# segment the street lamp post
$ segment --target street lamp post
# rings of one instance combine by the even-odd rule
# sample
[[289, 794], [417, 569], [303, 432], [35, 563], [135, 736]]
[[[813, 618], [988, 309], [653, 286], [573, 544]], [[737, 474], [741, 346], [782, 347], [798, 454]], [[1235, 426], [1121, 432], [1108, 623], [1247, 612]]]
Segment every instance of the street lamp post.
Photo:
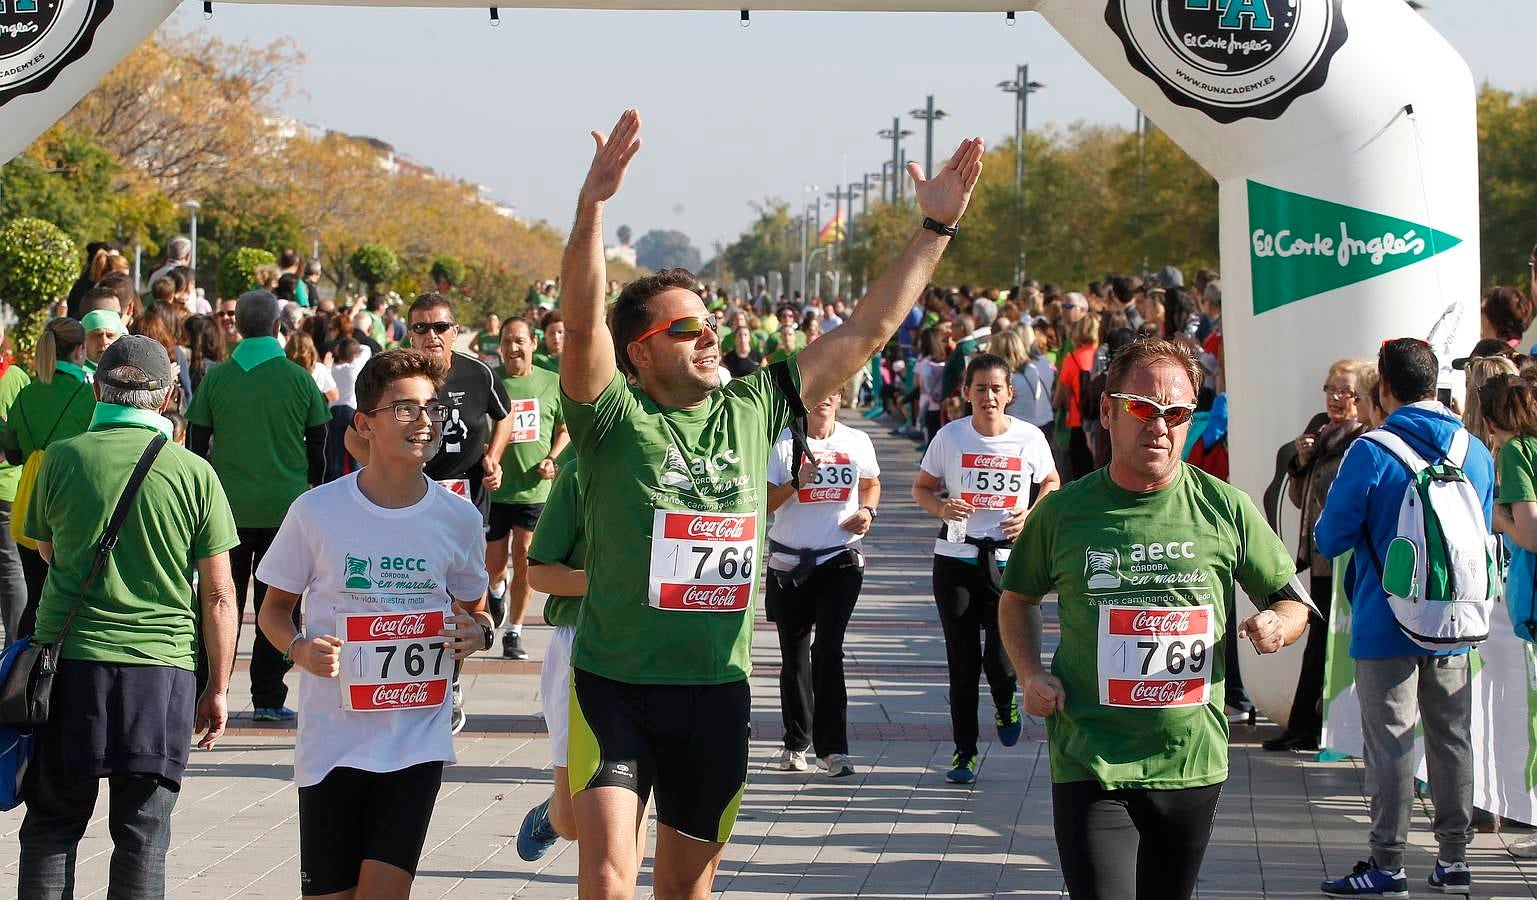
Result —
[[186, 201], [183, 205], [189, 210], [190, 218], [190, 240], [191, 244], [190, 267], [195, 275], [197, 268], [197, 254], [198, 250], [197, 231], [197, 213], [200, 208], [200, 204], [196, 199]]
[[949, 117], [945, 111], [936, 109], [933, 95], [927, 95], [925, 109], [915, 109], [910, 112], [910, 116], [917, 120], [925, 122], [925, 177], [932, 177], [933, 165], [934, 122]]
[[898, 178], [900, 172], [901, 158], [901, 141], [906, 137], [911, 136], [914, 132], [901, 129], [899, 116], [893, 118], [892, 128], [879, 131], [877, 136], [891, 141], [891, 157], [890, 164], [893, 171], [893, 183], [890, 197], [893, 204], [898, 203], [900, 198], [900, 182]]
[[[799, 292], [802, 304], [807, 300], [806, 288], [808, 256], [807, 242], [816, 240], [811, 235], [812, 229], [807, 227], [807, 220], [811, 213], [811, 206], [809, 202], [804, 204], [803, 212], [800, 218], [802, 227], [801, 254], [801, 263], [798, 281], [799, 285]], [[803, 192], [817, 194], [817, 214], [820, 218], [820, 188], [815, 185], [806, 185]]]
[[[997, 83], [999, 90], [1015, 95], [1015, 191], [1023, 216], [1024, 206], [1025, 150], [1024, 142], [1028, 129], [1028, 101], [1029, 95], [1045, 88], [1045, 84], [1029, 79], [1029, 64], [1017, 66], [1015, 80]], [[1021, 242], [1014, 280], [1016, 284], [1023, 282], [1025, 271], [1024, 231], [1022, 227], [1019, 233]]]

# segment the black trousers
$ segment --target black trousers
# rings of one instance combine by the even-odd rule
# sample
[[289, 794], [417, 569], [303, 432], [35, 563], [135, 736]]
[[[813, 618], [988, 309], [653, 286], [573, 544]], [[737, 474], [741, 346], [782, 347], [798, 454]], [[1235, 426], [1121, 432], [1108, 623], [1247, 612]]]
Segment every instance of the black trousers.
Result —
[[[255, 615], [259, 617], [267, 586], [253, 576], [276, 535], [276, 528], [237, 528], [240, 544], [230, 551], [231, 574], [236, 594], [241, 629], [247, 605], [247, 588], [251, 587]], [[258, 709], [283, 707], [288, 689], [283, 679], [291, 666], [283, 661], [283, 649], [274, 648], [257, 626], [254, 637], [250, 668], [252, 705]], [[199, 695], [207, 683], [207, 658], [200, 652], [197, 676]], [[297, 604], [294, 611], [294, 625], [299, 626], [299, 608]]]
[[1065, 883], [1072, 900], [1188, 900], [1194, 891], [1210, 837], [1222, 785], [1172, 790], [1131, 789], [1107, 790], [1095, 781], [1054, 784], [1052, 788], [1054, 828]]
[[796, 751], [812, 748], [818, 757], [848, 753], [847, 722], [847, 695], [843, 663], [843, 645], [846, 631], [862, 586], [863, 570], [846, 552], [822, 565], [802, 586], [782, 585], [772, 571], [767, 578], [766, 612], [777, 628], [782, 658], [780, 685], [785, 747]]
[[1086, 476], [1095, 471], [1093, 452], [1082, 427], [1075, 427], [1070, 430], [1068, 450], [1069, 463], [1072, 471], [1071, 478], [1075, 480]]
[[949, 698], [956, 753], [963, 756], [976, 754], [979, 729], [977, 715], [980, 676], [985, 671], [995, 710], [1008, 710], [1014, 701], [1017, 681], [999, 634], [998, 621], [999, 593], [989, 585], [978, 563], [936, 555], [933, 566], [933, 590], [945, 640], [949, 679]]
[[1328, 623], [1332, 602], [1332, 577], [1313, 575], [1310, 581], [1311, 595], [1323, 618], [1321, 624], [1317, 619], [1310, 621], [1297, 685], [1286, 729], [1288, 735], [1316, 739], [1321, 737], [1322, 721], [1321, 704], [1326, 666], [1326, 655], [1328, 636]]

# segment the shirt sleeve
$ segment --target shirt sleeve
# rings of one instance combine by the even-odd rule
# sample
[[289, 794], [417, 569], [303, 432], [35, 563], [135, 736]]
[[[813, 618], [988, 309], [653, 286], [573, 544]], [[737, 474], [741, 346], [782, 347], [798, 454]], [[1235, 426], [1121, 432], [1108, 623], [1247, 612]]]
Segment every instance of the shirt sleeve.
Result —
[[217, 379], [212, 377], [217, 368], [210, 368], [194, 393], [186, 417], [189, 424], [209, 428], [213, 426], [210, 407], [212, 402], [212, 395], [216, 390]]
[[1052, 571], [1055, 538], [1058, 532], [1056, 509], [1062, 494], [1054, 491], [1041, 499], [1025, 519], [1023, 529], [1013, 546], [1002, 579], [1002, 588], [1027, 597], [1042, 597], [1056, 589], [1055, 577]]
[[1296, 564], [1284, 543], [1269, 526], [1249, 496], [1235, 490], [1236, 502], [1235, 517], [1242, 543], [1236, 579], [1260, 609], [1268, 606], [1267, 598], [1287, 585], [1296, 573]]
[[[483, 528], [479, 511], [471, 507], [463, 510], [455, 508], [454, 526], [463, 532], [462, 538], [454, 543], [460, 549], [451, 561], [446, 580], [446, 588], [451, 598], [459, 600], [475, 600], [485, 596], [489, 586], [489, 577], [484, 556]], [[463, 503], [456, 499], [447, 502]]]
[[1030, 445], [1031, 457], [1031, 465], [1035, 476], [1034, 482], [1039, 484], [1056, 471], [1055, 460], [1051, 452], [1050, 445], [1041, 431], [1037, 426], [1029, 426], [1033, 432]]
[[53, 538], [47, 515], [51, 485], [58, 478], [52, 474], [57, 462], [57, 454], [45, 454], [38, 471], [32, 495], [27, 507], [23, 530], [26, 535], [37, 541], [52, 542]]
[[1330, 486], [1324, 507], [1314, 528], [1314, 543], [1318, 552], [1327, 557], [1336, 557], [1355, 546], [1364, 529], [1369, 500], [1380, 473], [1378, 455], [1372, 452], [1372, 441], [1363, 438], [1356, 441], [1347, 450], [1335, 479]]
[[568, 559], [574, 548], [579, 534], [578, 472], [577, 468], [568, 468], [561, 471], [552, 487], [550, 496], [535, 528], [527, 555], [530, 562], [548, 563], [562, 563]]
[[257, 568], [256, 577], [264, 583], [293, 594], [302, 594], [315, 579], [315, 562], [306, 528], [311, 504], [302, 496], [291, 505], [268, 550]]
[[326, 399], [312, 377], [305, 371], [303, 376], [311, 389], [308, 393], [305, 427], [310, 428], [329, 423], [331, 418]]
[[790, 463], [793, 452], [793, 445], [787, 430], [773, 446], [768, 460], [767, 479], [770, 484], [777, 487], [785, 484], [791, 481]]
[[627, 386], [622, 375], [616, 370], [608, 386], [590, 403], [578, 403], [562, 392], [561, 402], [566, 423], [578, 455], [586, 455], [598, 447], [619, 422], [638, 408], [638, 403]]
[[1499, 502], [1504, 503], [1537, 501], [1537, 474], [1533, 470], [1531, 448], [1526, 438], [1508, 441], [1501, 450], [1498, 460], [1499, 480]]
[[201, 458], [188, 464], [197, 466], [200, 493], [205, 497], [205, 512], [192, 546], [194, 558], [199, 560], [212, 557], [238, 546], [240, 541], [236, 525], [226, 495], [218, 478], [210, 465]]
[[934, 437], [925, 452], [920, 465], [920, 469], [934, 477], [944, 484], [944, 461], [949, 455], [947, 436], [945, 430], [941, 429]]
[[860, 461], [861, 478], [878, 478], [881, 473], [878, 457], [868, 436], [862, 432], [858, 432], [861, 439], [859, 443], [862, 457]]
[[501, 379], [497, 377], [494, 372], [487, 368], [487, 376], [491, 384], [491, 391], [486, 412], [493, 420], [498, 421], [505, 418], [510, 414], [511, 404], [509, 396]]

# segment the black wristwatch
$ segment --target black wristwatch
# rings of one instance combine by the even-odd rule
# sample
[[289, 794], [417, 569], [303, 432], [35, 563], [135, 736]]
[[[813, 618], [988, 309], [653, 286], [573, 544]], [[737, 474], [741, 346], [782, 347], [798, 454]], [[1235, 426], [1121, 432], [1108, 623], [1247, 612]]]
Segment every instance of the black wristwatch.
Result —
[[868, 512], [872, 520], [875, 520], [878, 516], [878, 511], [876, 507], [868, 505], [860, 507], [864, 510]]
[[482, 649], [483, 651], [491, 649], [494, 644], [495, 638], [495, 631], [493, 627], [486, 625], [478, 620], [476, 621], [480, 624], [484, 634], [485, 644]]
[[944, 236], [953, 237], [957, 236], [959, 230], [957, 226], [946, 225], [926, 216], [922, 223], [923, 228]]

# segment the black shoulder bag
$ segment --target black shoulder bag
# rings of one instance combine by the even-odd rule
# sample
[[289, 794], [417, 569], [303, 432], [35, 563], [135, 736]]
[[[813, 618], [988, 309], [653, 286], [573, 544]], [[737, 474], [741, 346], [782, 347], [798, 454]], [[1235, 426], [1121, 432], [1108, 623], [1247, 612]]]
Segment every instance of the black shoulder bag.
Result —
[[157, 456], [168, 440], [158, 432], [145, 449], [131, 475], [97, 544], [94, 559], [74, 604], [52, 644], [35, 643], [31, 637], [23, 638], [6, 651], [16, 655], [0, 691], [0, 724], [28, 727], [43, 725], [48, 720], [52, 687], [57, 670], [60, 652], [88, 590], [94, 585], [117, 543], [119, 532], [136, 495]]
[[790, 376], [787, 361], [780, 361], [769, 366], [768, 371], [773, 382], [788, 404], [792, 413], [790, 427], [792, 442], [792, 459], [790, 469], [791, 484], [797, 489], [801, 488], [799, 470], [803, 460], [811, 455], [807, 441], [808, 421], [808, 412], [801, 397]]

